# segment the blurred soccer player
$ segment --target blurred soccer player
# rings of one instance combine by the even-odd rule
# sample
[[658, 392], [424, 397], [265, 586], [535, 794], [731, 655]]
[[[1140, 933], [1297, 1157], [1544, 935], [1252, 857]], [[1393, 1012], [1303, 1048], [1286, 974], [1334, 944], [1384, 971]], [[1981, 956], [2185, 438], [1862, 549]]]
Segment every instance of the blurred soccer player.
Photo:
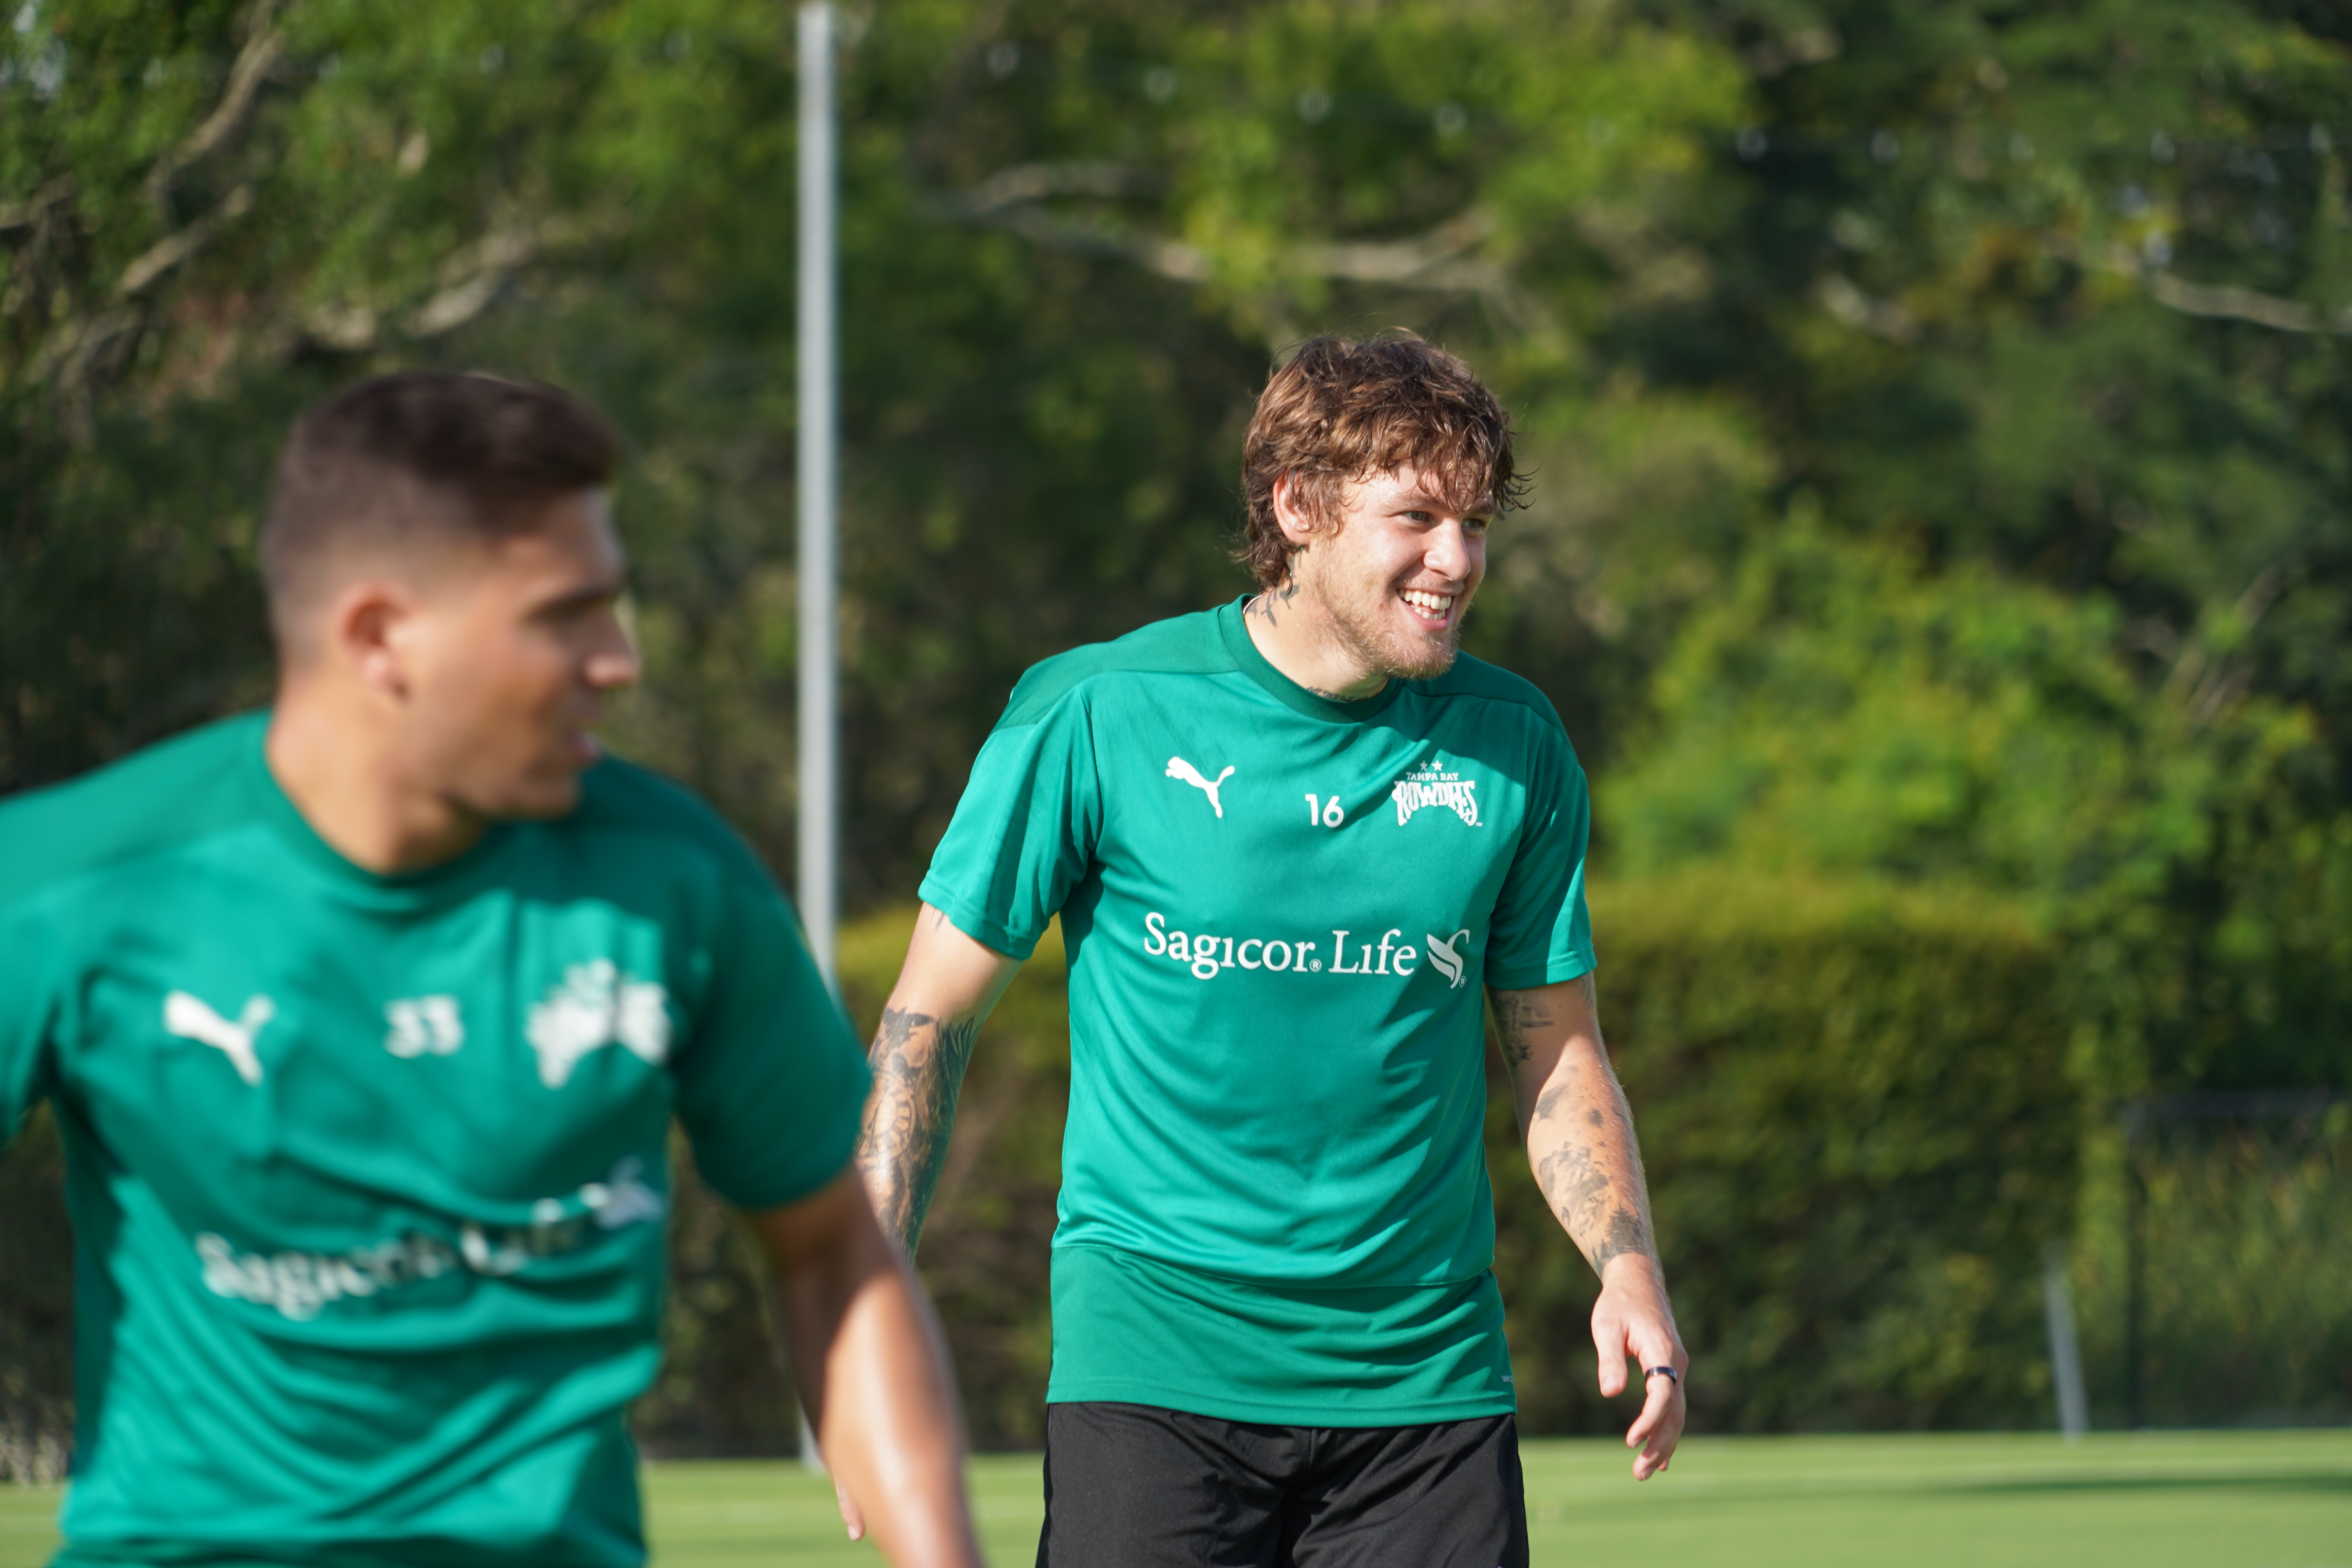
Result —
[[896, 1563], [975, 1565], [950, 1386], [925, 1308], [848, 1165], [868, 1076], [769, 878], [730, 830], [685, 790], [600, 753], [591, 734], [606, 695], [638, 674], [615, 610], [625, 567], [604, 501], [618, 444], [601, 416], [556, 389], [475, 376], [407, 374], [366, 383], [307, 415], [285, 450], [259, 542], [283, 673], [273, 709], [201, 729], [72, 784], [0, 805], [0, 1132], [46, 1097], [63, 1128], [78, 1249], [79, 1433], [62, 1563], [632, 1565], [645, 1557], [626, 1408], [656, 1367], [671, 1118], [682, 1121], [705, 1179], [747, 1213], [775, 1264], [793, 1360], [835, 1470]]
[[981, 1021], [1056, 913], [1068, 955], [1072, 1086], [1052, 1281], [1054, 1321], [1042, 1563], [1053, 1568], [1302, 1563], [1489, 1568], [1528, 1559], [1484, 1148], [1483, 994], [1491, 1004], [1537, 1179], [1602, 1280], [1591, 1323], [1604, 1394], [1623, 1389], [1629, 1352], [1645, 1372], [1647, 1398], [1627, 1437], [1643, 1479], [1667, 1466], [1684, 1424], [1683, 1353], [1657, 1261], [1633, 1126], [1598, 1027], [1583, 880], [1589, 812], [1584, 777], [1551, 704], [1528, 682], [1456, 652], [1461, 622], [1485, 573], [1488, 521], [1516, 490], [1507, 415], [1462, 363], [1414, 339], [1310, 342], [1265, 387], [1244, 447], [1254, 596], [1044, 661], [1016, 685], [922, 886], [925, 907], [871, 1057], [879, 1081], [857, 1157], [883, 1217], [912, 1248], [937, 1180], [962, 1072]]

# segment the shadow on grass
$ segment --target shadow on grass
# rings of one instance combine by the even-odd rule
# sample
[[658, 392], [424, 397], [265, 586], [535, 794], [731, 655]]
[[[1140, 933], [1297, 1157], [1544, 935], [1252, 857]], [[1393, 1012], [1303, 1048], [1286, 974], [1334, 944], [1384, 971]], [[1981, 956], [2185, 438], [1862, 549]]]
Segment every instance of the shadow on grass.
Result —
[[2011, 1477], [1874, 1483], [1863, 1479], [1847, 1485], [1819, 1482], [1789, 1489], [1760, 1481], [1717, 1485], [1679, 1493], [1675, 1505], [1684, 1509], [1740, 1509], [1776, 1504], [1802, 1509], [1864, 1501], [1889, 1503], [2054, 1497], [2084, 1498], [2104, 1494], [2139, 1497], [2166, 1493], [2196, 1493], [2206, 1497], [2284, 1495], [2299, 1498], [2352, 1497], [2352, 1476], [2338, 1472], [2248, 1476], [2095, 1476]]
[[2223, 1477], [2155, 1477], [2151, 1476], [2011, 1478], [1977, 1482], [1959, 1480], [1939, 1486], [1907, 1487], [1900, 1489], [1918, 1495], [2028, 1495], [2046, 1493], [2195, 1491], [2294, 1492], [2299, 1494], [2352, 1494], [2352, 1476], [2339, 1471], [2332, 1474], [2287, 1474]]

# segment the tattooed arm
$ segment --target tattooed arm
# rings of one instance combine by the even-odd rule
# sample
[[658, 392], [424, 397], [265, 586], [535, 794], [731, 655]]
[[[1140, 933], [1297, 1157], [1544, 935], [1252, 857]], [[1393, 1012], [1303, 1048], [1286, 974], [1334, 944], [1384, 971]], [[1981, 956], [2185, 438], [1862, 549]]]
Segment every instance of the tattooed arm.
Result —
[[1643, 1367], [1673, 1366], [1677, 1376], [1646, 1378], [1644, 1408], [1628, 1433], [1628, 1446], [1640, 1449], [1633, 1470], [1643, 1480], [1666, 1468], [1681, 1434], [1685, 1408], [1680, 1375], [1688, 1362], [1673, 1319], [1654, 1242], [1647, 1192], [1629, 1107], [1611, 1067], [1599, 1026], [1592, 975], [1532, 990], [1489, 990], [1498, 1044], [1510, 1068], [1521, 1131], [1539, 1187], [1567, 1231], [1601, 1277], [1602, 1289], [1593, 1310], [1592, 1331], [1600, 1359], [1599, 1388], [1606, 1397], [1623, 1391], [1629, 1354]]
[[927, 904], [920, 910], [904, 968], [885, 1010], [869, 1058], [876, 1079], [855, 1159], [882, 1225], [912, 1257], [946, 1155], [960, 1088], [981, 1025], [1009, 983], [1018, 963], [959, 931], [941, 911]]

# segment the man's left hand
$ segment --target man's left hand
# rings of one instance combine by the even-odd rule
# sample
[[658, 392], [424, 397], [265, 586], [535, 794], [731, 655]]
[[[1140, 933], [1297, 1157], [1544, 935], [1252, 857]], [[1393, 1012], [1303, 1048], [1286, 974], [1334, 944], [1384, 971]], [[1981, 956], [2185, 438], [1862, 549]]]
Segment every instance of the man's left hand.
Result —
[[1636, 1479], [1645, 1480], [1667, 1468], [1682, 1434], [1687, 1411], [1683, 1382], [1689, 1361], [1675, 1325], [1656, 1262], [1645, 1254], [1626, 1253], [1610, 1260], [1602, 1274], [1602, 1289], [1592, 1311], [1591, 1329], [1599, 1357], [1599, 1388], [1603, 1396], [1614, 1397], [1626, 1388], [1628, 1357], [1647, 1374], [1652, 1368], [1672, 1367], [1674, 1376], [1653, 1373], [1645, 1377], [1645, 1405], [1627, 1434], [1627, 1447], [1638, 1449], [1632, 1469]]

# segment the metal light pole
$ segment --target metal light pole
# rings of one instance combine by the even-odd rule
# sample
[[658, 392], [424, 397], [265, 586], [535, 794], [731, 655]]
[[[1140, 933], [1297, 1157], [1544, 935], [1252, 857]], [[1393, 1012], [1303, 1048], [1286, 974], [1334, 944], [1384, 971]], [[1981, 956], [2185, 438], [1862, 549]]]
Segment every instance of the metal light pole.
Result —
[[2088, 1404], [2071, 1296], [2068, 1253], [2063, 1244], [2053, 1242], [2045, 1252], [2043, 1280], [2045, 1313], [2060, 1428], [2066, 1442], [2076, 1442], [2088, 1431]]
[[[835, 107], [832, 6], [815, 0], [798, 12], [798, 394], [797, 464], [799, 614], [797, 886], [799, 909], [815, 964], [829, 988], [838, 994], [835, 934], [838, 889], [837, 510], [837, 416]], [[803, 1406], [799, 1416], [801, 1458], [805, 1468], [823, 1472], [824, 1464]]]
[[798, 12], [798, 903], [813, 955], [828, 986], [839, 991], [835, 952], [838, 888], [837, 481], [835, 173], [832, 5], [816, 0]]

